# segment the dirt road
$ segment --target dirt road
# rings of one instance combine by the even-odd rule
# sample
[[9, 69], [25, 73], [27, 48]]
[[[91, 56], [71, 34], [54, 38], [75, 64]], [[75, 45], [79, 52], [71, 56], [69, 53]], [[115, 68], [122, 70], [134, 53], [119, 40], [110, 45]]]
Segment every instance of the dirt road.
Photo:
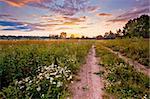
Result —
[[98, 62], [96, 57], [95, 57], [96, 55], [94, 46], [93, 45], [88, 55], [86, 60], [86, 64], [84, 64], [81, 68], [80, 72], [78, 74], [78, 81], [74, 81], [74, 82], [71, 86], [71, 90], [73, 99], [102, 99], [103, 94], [103, 90], [102, 90], [104, 86], [103, 81], [102, 83], [102, 78], [99, 78], [101, 77], [97, 75], [94, 73], [98, 73], [102, 68], [98, 65], [97, 66], [97, 62]]
[[140, 72], [144, 73], [144, 74], [149, 76], [150, 78], [150, 69], [146, 68], [145, 66], [141, 64], [136, 61], [126, 57], [126, 56], [121, 55], [121, 53], [113, 51], [113, 50], [107, 47], [104, 47], [112, 53], [115, 54], [120, 58], [123, 59], [126, 63], [132, 66], [134, 66], [134, 68]]

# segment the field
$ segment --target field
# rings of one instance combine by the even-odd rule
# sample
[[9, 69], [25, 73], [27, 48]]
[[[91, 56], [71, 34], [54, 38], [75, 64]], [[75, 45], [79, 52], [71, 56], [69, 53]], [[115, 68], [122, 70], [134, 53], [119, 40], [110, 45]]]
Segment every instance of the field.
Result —
[[144, 73], [139, 72], [131, 66], [130, 65], [125, 63], [124, 60], [123, 60], [119, 58], [115, 55], [110, 52], [102, 46], [100, 45], [102, 44], [97, 44], [96, 48], [97, 52], [97, 56], [101, 57], [101, 58], [99, 62], [100, 66], [104, 67], [106, 69], [102, 71], [101, 70], [99, 74], [105, 79], [105, 91], [110, 94], [114, 96], [115, 99], [118, 97], [121, 99], [129, 99], [133, 98], [137, 99], [141, 99], [145, 96], [148, 96], [150, 94], [149, 91], [149, 78], [148, 76], [143, 74]]
[[150, 63], [149, 54], [149, 40], [147, 39], [119, 39], [115, 40], [106, 40], [101, 42], [102, 45], [103, 43], [103, 45], [108, 47], [115, 51], [117, 51], [121, 53], [121, 54], [130, 58], [137, 61], [142, 64], [146, 66], [148, 69], [149, 67], [149, 61]]
[[83, 41], [80, 42], [76, 41], [70, 41], [66, 42], [62, 41], [56, 42], [58, 41], [53, 41], [49, 43], [45, 43], [45, 40], [42, 44], [38, 42], [40, 41], [34, 41], [39, 44], [34, 44], [34, 42], [30, 41], [31, 44], [21, 44], [21, 42], [18, 43], [12, 46], [12, 42], [13, 43], [17, 41], [11, 42], [6, 42], [11, 44], [8, 44], [0, 45], [0, 49], [2, 54], [0, 54], [0, 72], [1, 92], [1, 96], [7, 98], [14, 98], [12, 99], [19, 98], [48, 98], [55, 99], [58, 97], [62, 98], [66, 97], [67, 93], [65, 91], [67, 87], [68, 83], [72, 82], [72, 75], [76, 73], [79, 68], [80, 65], [84, 63], [85, 57], [87, 54], [91, 46], [92, 45], [87, 42]]
[[[99, 60], [99, 68], [105, 68], [97, 73], [96, 74], [101, 78], [103, 78], [104, 82], [104, 92], [107, 94], [106, 97], [114, 97], [114, 99], [118, 99], [117, 97], [125, 99], [129, 99], [133, 98], [140, 99], [144, 97], [148, 98], [149, 92], [149, 77], [146, 75], [138, 71], [132, 66], [126, 63], [116, 55], [115, 55], [104, 47], [108, 47], [115, 51], [119, 51], [123, 55], [137, 61], [142, 64], [148, 67], [149, 61], [149, 48], [148, 44], [149, 40], [139, 39], [118, 39], [114, 40], [102, 40], [98, 41], [94, 40], [49, 40], [45, 41], [35, 40], [10, 41], [0, 41], [0, 52], [1, 50], [0, 59], [0, 98], [14, 99], [18, 98], [19, 99], [65, 99], [71, 96], [71, 94], [68, 88], [71, 83], [78, 79], [75, 77], [80, 70], [83, 64], [87, 63], [86, 62], [87, 55], [92, 55], [88, 53], [94, 44], [93, 50], [96, 50], [96, 56]], [[84, 91], [88, 90], [88, 88], [84, 88]], [[79, 83], [81, 81], [78, 78]]]

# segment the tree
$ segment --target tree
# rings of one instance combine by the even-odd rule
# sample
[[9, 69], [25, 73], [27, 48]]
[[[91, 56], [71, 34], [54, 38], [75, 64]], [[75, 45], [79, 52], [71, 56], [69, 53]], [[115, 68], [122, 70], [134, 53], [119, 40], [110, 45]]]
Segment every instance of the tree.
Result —
[[104, 39], [102, 35], [98, 35], [97, 37], [96, 35], [96, 39]]
[[146, 15], [143, 15], [138, 18], [132, 19], [134, 20], [129, 20], [127, 24], [125, 26], [123, 30], [123, 32], [124, 36], [133, 37], [138, 37], [149, 38], [150, 36], [150, 32], [149, 28], [150, 28], [149, 26], [149, 22], [150, 16]]
[[110, 32], [106, 32], [104, 36], [104, 38], [109, 39], [115, 39], [116, 35], [111, 31]]
[[122, 33], [121, 29], [120, 29], [116, 31], [116, 36], [119, 37], [123, 34]]
[[66, 32], [62, 32], [60, 35], [60, 38], [64, 38], [63, 39], [67, 37], [67, 33]]
[[81, 39], [85, 39], [85, 37], [86, 36], [82, 35]]

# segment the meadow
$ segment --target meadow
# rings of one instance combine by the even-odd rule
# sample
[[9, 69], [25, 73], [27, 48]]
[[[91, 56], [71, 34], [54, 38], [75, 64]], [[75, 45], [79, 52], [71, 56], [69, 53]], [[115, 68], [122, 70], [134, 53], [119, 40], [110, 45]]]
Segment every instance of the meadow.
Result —
[[149, 68], [149, 63], [150, 61], [149, 54], [150, 56], [149, 51], [149, 40], [147, 39], [141, 39], [143, 38], [139, 39], [140, 38], [129, 39], [125, 38], [127, 39], [121, 39], [109, 40], [101, 41], [101, 44], [112, 49], [113, 50], [119, 52], [123, 55], [128, 57], [139, 62], [140, 63], [144, 65], [148, 68]]
[[86, 56], [91, 46], [91, 43], [83, 41], [75, 41], [70, 41], [18, 41], [2, 41], [0, 47], [1, 54], [0, 55], [0, 78], [1, 82], [0, 87], [1, 89], [0, 96], [4, 98], [8, 98], [12, 99], [19, 98], [48, 98], [52, 99], [61, 98], [67, 97], [67, 91], [68, 84], [72, 81], [72, 77], [79, 69], [81, 64], [83, 64]]
[[108, 93], [108, 97], [113, 97], [116, 99], [121, 98], [129, 99], [133, 98], [140, 99], [144, 97], [148, 97], [149, 93], [149, 77], [138, 71], [133, 67], [126, 63], [116, 55], [108, 51], [105, 47], [109, 47], [115, 51], [119, 51], [123, 55], [131, 58], [134, 60], [136, 60], [147, 67], [149, 62], [149, 48], [148, 44], [149, 40], [139, 39], [118, 39], [114, 40], [98, 40], [100, 41], [92, 40], [44, 40], [46, 41], [38, 40], [28, 40], [0, 41], [0, 53], [1, 51], [0, 58], [0, 98], [13, 99], [47, 99], [65, 99], [71, 95], [68, 89], [69, 84], [74, 81], [74, 77], [79, 71], [81, 66], [85, 63], [86, 57], [90, 50], [93, 44], [96, 46], [96, 56], [101, 59], [99, 61], [99, 66], [103, 66], [104, 70], [99, 72], [100, 77], [103, 77], [105, 86], [104, 89], [105, 92]]
[[[96, 47], [97, 57], [100, 57], [99, 64], [101, 66], [105, 68], [104, 70], [99, 72], [98, 74], [102, 77], [104, 78], [105, 86], [105, 90], [108, 95], [104, 96], [107, 98], [105, 99], [112, 97], [116, 99], [120, 98], [118, 99], [148, 99], [149, 91], [149, 77], [146, 75], [138, 71], [132, 66], [126, 63], [116, 55], [112, 53], [107, 49], [104, 46], [104, 45], [114, 49], [116, 48], [117, 49], [120, 47], [129, 48], [130, 51], [126, 51], [127, 54], [131, 54], [132, 53], [137, 45], [136, 46], [134, 45], [133, 47], [133, 43], [137, 44], [138, 43], [141, 48], [142, 43], [143, 44], [146, 44], [143, 42], [131, 42], [131, 40], [124, 42], [127, 40], [112, 40], [108, 41], [101, 41], [96, 43]], [[148, 52], [144, 52], [146, 50], [142, 50], [142, 47], [141, 50], [135, 50], [136, 53], [134, 54], [140, 53], [137, 51], [144, 51], [142, 52], [148, 54]], [[148, 45], [143, 45], [144, 47], [144, 48]], [[134, 49], [130, 49], [131, 47], [134, 48]], [[138, 56], [141, 58], [142, 58], [142, 56]], [[128, 44], [128, 45], [125, 44], [129, 43]], [[124, 47], [123, 45], [124, 43]], [[129, 45], [130, 44], [132, 45]]]

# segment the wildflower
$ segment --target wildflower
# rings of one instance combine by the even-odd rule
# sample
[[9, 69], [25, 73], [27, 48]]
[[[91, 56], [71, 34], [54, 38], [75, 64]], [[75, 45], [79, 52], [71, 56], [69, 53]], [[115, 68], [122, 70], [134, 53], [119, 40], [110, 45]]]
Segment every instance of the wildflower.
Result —
[[38, 88], [35, 89], [38, 91], [42, 90], [41, 89], [40, 85]]
[[42, 76], [42, 73], [40, 73], [39, 76]]
[[16, 80], [15, 83], [16, 86], [18, 84], [18, 80]]
[[36, 84], [40, 83], [38, 82], [40, 81], [36, 81]]
[[68, 79], [67, 77], [67, 80], [71, 80], [72, 79], [72, 75], [70, 75]]
[[38, 78], [41, 80], [44, 78], [41, 76]]
[[54, 63], [52, 63], [51, 65], [52, 69], [54, 67]]
[[20, 81], [19, 80], [18, 84], [22, 84], [24, 82]]
[[147, 99], [147, 94], [145, 94], [142, 99]]
[[49, 74], [45, 74], [46, 79], [47, 79], [51, 78], [49, 77], [50, 75]]
[[50, 77], [50, 83], [52, 83], [54, 79], [55, 78]]
[[21, 86], [20, 89], [23, 89], [24, 87], [25, 86]]
[[55, 78], [57, 78], [61, 77], [61, 75], [56, 75]]
[[62, 82], [58, 82], [57, 85], [57, 87], [60, 87], [64, 84]]
[[30, 78], [28, 76], [26, 79], [25, 77], [25, 82], [28, 82]]
[[42, 97], [44, 97], [44, 94], [42, 94]]
[[56, 82], [51, 83], [54, 84], [56, 84]]
[[73, 83], [73, 81], [70, 82]]
[[56, 72], [52, 73], [49, 74], [51, 75], [56, 75], [58, 73]]
[[30, 80], [29, 83], [30, 85], [32, 82], [32, 80]]

